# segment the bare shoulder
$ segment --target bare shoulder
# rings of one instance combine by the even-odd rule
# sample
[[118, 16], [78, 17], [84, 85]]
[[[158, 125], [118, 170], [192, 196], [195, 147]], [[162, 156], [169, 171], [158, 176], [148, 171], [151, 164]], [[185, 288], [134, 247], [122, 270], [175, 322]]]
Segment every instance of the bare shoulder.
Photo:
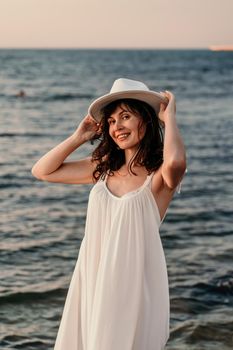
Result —
[[49, 174], [41, 176], [40, 180], [51, 182], [59, 183], [72, 184], [92, 184], [97, 181], [93, 178], [93, 172], [96, 168], [98, 162], [92, 161], [92, 157], [87, 157], [76, 161], [69, 161], [63, 162], [59, 168], [53, 172]]

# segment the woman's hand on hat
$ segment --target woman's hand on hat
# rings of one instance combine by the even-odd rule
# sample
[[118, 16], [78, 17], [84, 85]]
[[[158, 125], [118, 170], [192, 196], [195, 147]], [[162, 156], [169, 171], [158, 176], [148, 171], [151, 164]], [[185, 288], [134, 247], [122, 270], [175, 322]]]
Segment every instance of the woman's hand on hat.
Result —
[[102, 132], [101, 124], [97, 122], [96, 121], [93, 117], [88, 114], [89, 115], [86, 115], [80, 123], [78, 127], [75, 132], [75, 135], [82, 139], [84, 142], [89, 141], [89, 140], [94, 138], [98, 138], [99, 136]]
[[176, 113], [176, 104], [175, 97], [173, 93], [167, 90], [164, 91], [166, 92], [160, 92], [161, 96], [162, 95], [168, 99], [168, 104], [161, 102], [160, 106], [160, 110], [158, 116], [160, 120], [164, 123], [166, 123], [166, 119], [169, 118], [169, 115], [175, 115]]

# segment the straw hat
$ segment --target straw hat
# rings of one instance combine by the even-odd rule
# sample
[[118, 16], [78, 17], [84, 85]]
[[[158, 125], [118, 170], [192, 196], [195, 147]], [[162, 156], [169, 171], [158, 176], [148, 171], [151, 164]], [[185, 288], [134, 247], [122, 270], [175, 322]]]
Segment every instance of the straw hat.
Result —
[[124, 98], [131, 98], [146, 102], [153, 108], [158, 115], [160, 108], [160, 103], [163, 102], [166, 106], [169, 100], [158, 92], [153, 91], [148, 88], [145, 84], [139, 81], [132, 80], [124, 78], [120, 78], [115, 80], [109, 93], [102, 96], [98, 98], [92, 102], [88, 109], [88, 114], [90, 114], [95, 120], [99, 122], [101, 120], [101, 116], [100, 112], [103, 107], [116, 100]]

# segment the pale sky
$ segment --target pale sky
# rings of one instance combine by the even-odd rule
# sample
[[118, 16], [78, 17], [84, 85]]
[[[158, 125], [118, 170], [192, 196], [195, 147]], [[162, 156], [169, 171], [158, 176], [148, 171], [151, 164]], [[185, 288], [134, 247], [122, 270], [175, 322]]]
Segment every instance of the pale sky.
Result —
[[233, 45], [233, 0], [96, 0], [0, 0], [0, 48], [206, 48], [210, 45]]

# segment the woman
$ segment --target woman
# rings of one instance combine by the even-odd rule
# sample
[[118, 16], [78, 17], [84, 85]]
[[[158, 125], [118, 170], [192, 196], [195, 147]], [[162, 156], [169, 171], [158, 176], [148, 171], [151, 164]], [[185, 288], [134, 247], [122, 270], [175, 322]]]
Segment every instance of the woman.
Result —
[[[184, 174], [186, 167], [185, 148], [175, 120], [176, 107], [174, 95], [168, 91], [159, 93], [152, 91], [142, 82], [121, 78], [115, 81], [110, 93], [99, 98], [92, 103], [86, 116], [73, 134], [42, 157], [32, 168], [32, 174], [40, 180], [74, 184], [94, 184], [89, 195], [85, 232], [80, 248], [79, 255], [70, 285], [54, 350], [162, 350], [169, 337], [169, 290], [166, 263], [159, 233], [159, 229], [171, 200]], [[100, 137], [100, 143], [90, 157], [76, 161], [65, 162], [66, 158], [83, 143]]]

